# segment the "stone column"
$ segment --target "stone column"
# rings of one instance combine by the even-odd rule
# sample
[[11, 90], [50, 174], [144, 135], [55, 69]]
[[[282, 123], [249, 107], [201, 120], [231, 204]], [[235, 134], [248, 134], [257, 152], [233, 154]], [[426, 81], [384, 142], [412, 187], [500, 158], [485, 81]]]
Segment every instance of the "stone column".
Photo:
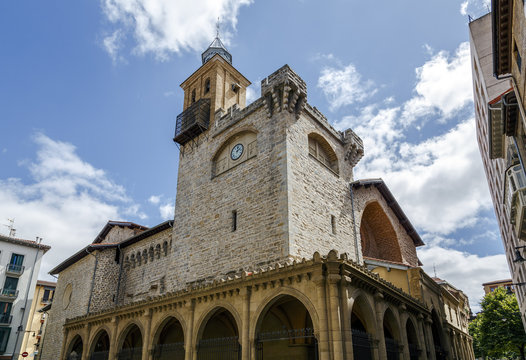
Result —
[[[328, 310], [330, 314], [330, 328], [333, 353], [333, 360], [343, 360], [343, 352], [341, 326], [341, 312], [339, 292], [339, 284], [342, 276], [337, 273], [331, 273], [327, 276], [329, 292]], [[338, 273], [339, 271], [339, 263], [338, 266]]]
[[313, 280], [316, 286], [317, 298], [319, 314], [319, 322], [318, 327], [319, 331], [318, 348], [319, 350], [320, 360], [330, 360], [330, 354], [328, 334], [327, 327], [328, 329], [327, 318], [327, 309], [325, 289], [325, 280], [323, 275], [321, 272], [321, 265], [320, 267], [320, 272], [314, 275]]
[[60, 359], [65, 359], [67, 355], [66, 353], [67, 349], [67, 345], [69, 340], [68, 337], [68, 330], [63, 327], [63, 332], [62, 330], [63, 335], [62, 339], [63, 339], [61, 351], [60, 353], [61, 355]]
[[428, 350], [428, 359], [431, 360], [436, 360], [434, 344], [433, 336], [431, 326], [432, 322], [431, 318], [427, 317], [426, 316], [424, 325], [426, 337], [427, 338]]
[[188, 328], [186, 329], [184, 343], [185, 341], [185, 360], [192, 360], [198, 358], [195, 350], [194, 335], [194, 328], [195, 306], [195, 299], [192, 299], [190, 305], [190, 314], [187, 325]]
[[351, 318], [351, 310], [349, 307], [349, 301], [351, 289], [352, 289], [350, 284], [351, 282], [350, 274], [344, 274], [340, 283], [341, 304], [342, 318], [342, 330], [344, 358], [350, 360], [354, 360], [353, 347], [352, 341]]
[[421, 359], [427, 359], [428, 344], [427, 343], [425, 334], [424, 329], [424, 317], [422, 314], [418, 314], [416, 326], [416, 330], [418, 338], [419, 346], [420, 351], [421, 349], [421, 353], [419, 357]]
[[89, 358], [90, 344], [89, 342], [91, 333], [91, 329], [92, 327], [90, 323], [89, 322], [83, 331], [85, 334], [85, 343], [83, 343], [83, 349], [82, 353], [81, 360], [88, 360]]
[[150, 349], [152, 346], [150, 339], [151, 328], [152, 318], [152, 311], [153, 310], [149, 309], [144, 312], [145, 323], [145, 333], [143, 336], [142, 358], [142, 359], [147, 360], [151, 360], [151, 353]]
[[404, 321], [402, 321], [402, 317], [404, 317], [406, 322], [408, 321], [408, 316], [406, 315], [407, 309], [404, 303], [400, 307], [399, 316], [400, 322], [399, 324], [400, 336], [403, 347], [402, 351], [403, 357], [403, 359], [410, 359], [409, 345], [408, 340], [406, 328], [406, 326], [403, 326]]
[[108, 360], [116, 360], [118, 351], [118, 346], [117, 342], [118, 336], [118, 321], [119, 323], [118, 317], [113, 317], [111, 321], [110, 328], [111, 326], [112, 331], [110, 337], [110, 344], [109, 355]]
[[242, 360], [250, 360], [250, 356], [251, 352], [249, 335], [250, 321], [250, 310], [251, 290], [250, 286], [242, 288], [241, 293], [243, 301], [242, 310], [241, 338], [242, 356]]
[[374, 296], [375, 300], [376, 324], [376, 331], [378, 343], [378, 360], [387, 360], [386, 346], [385, 342], [385, 338], [383, 328], [383, 316], [382, 312], [383, 308], [383, 301], [384, 295], [379, 291], [377, 291]]

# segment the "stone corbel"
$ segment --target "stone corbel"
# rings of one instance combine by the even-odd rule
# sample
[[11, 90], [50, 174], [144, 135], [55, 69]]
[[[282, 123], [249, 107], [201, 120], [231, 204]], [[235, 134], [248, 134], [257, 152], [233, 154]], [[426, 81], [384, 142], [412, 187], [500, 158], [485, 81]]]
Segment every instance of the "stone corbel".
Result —
[[344, 145], [345, 162], [346, 160], [353, 168], [360, 160], [364, 154], [364, 150], [363, 143], [362, 139], [357, 136], [351, 129], [346, 129], [343, 135]]

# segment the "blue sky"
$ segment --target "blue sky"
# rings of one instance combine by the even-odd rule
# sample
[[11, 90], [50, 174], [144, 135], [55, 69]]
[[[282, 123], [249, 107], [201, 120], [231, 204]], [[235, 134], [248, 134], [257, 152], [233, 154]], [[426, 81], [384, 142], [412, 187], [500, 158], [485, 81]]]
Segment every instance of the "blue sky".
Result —
[[[509, 277], [477, 146], [474, 128], [468, 28], [468, 14], [476, 18], [488, 12], [486, 0], [313, 1], [309, 0], [206, 0], [184, 1], [156, 0], [106, 0], [92, 1], [0, 2], [0, 203], [0, 225], [14, 217], [18, 237], [33, 239], [38, 235], [54, 248], [45, 256], [41, 273], [42, 279], [53, 266], [93, 240], [107, 220], [127, 220], [151, 226], [171, 217], [176, 194], [178, 151], [172, 140], [176, 116], [183, 110], [180, 83], [200, 66], [200, 55], [214, 38], [216, 18], [221, 18], [221, 35], [233, 57], [234, 66], [253, 83], [249, 92], [249, 102], [259, 97], [259, 81], [287, 62], [308, 84], [308, 102], [322, 111], [337, 129], [353, 128], [364, 140], [366, 157], [356, 167], [356, 178], [383, 177], [428, 246], [418, 251], [426, 269], [467, 292], [475, 309], [482, 293], [481, 282]], [[0, 233], [7, 234], [7, 227], [1, 226]]]

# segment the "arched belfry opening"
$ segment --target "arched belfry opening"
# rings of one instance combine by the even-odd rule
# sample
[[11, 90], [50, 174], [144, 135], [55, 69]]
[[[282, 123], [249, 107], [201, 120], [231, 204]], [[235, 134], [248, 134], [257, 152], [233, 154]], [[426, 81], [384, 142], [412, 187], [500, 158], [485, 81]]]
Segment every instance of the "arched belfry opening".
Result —
[[83, 351], [83, 345], [82, 338], [78, 335], [76, 335], [70, 343], [65, 359], [68, 360], [81, 360]]
[[261, 313], [256, 332], [256, 360], [283, 360], [287, 359], [308, 360], [318, 360], [318, 353], [317, 340], [314, 334], [314, 329], [312, 319], [307, 309], [303, 303], [297, 299], [288, 295], [279, 297], [271, 302], [266, 310]]
[[101, 330], [95, 337], [93, 343], [91, 353], [88, 360], [108, 360], [109, 356], [110, 343], [110, 339], [108, 334], [105, 330]]
[[142, 335], [141, 331], [137, 325], [133, 324], [126, 329], [124, 338], [117, 357], [118, 360], [142, 360], [142, 352], [143, 342]]
[[391, 261], [402, 262], [401, 252], [396, 233], [389, 219], [380, 204], [376, 201], [367, 205], [363, 213], [360, 228], [362, 251], [363, 256], [378, 259]]
[[239, 330], [235, 319], [231, 313], [225, 308], [218, 308], [211, 315], [204, 325], [197, 347], [197, 360], [241, 360], [241, 346], [239, 342]]
[[185, 360], [184, 336], [183, 329], [180, 322], [176, 318], [170, 317], [164, 321], [159, 328], [158, 333], [154, 339], [153, 356], [153, 360]]
[[383, 324], [383, 332], [387, 357], [387, 360], [396, 360], [400, 359], [400, 346], [399, 341], [400, 339], [396, 319], [390, 309], [387, 309], [384, 315]]
[[412, 320], [408, 319], [406, 323], [405, 329], [408, 342], [410, 360], [417, 360], [420, 358], [421, 350], [419, 347], [417, 333]]
[[351, 314], [351, 327], [353, 350], [354, 359], [367, 360], [372, 360], [373, 356], [372, 352], [373, 346], [373, 338], [372, 329], [374, 329], [374, 325], [373, 310], [367, 304], [364, 298], [359, 297], [354, 302]]

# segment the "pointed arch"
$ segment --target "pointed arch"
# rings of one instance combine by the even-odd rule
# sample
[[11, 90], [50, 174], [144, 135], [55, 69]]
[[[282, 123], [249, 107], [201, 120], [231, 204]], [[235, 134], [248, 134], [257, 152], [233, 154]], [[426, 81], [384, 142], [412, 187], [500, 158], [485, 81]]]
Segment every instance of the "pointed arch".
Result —
[[68, 349], [66, 353], [65, 360], [81, 360], [81, 359], [83, 355], [83, 350], [84, 346], [82, 336], [81, 338], [80, 334], [76, 334], [72, 339], [69, 344], [67, 349]]
[[373, 201], [366, 206], [362, 214], [360, 226], [361, 243], [363, 256], [390, 261], [402, 262], [402, 258], [399, 244], [396, 232], [390, 220], [382, 207], [377, 201]]
[[250, 129], [244, 129], [232, 135], [225, 141], [219, 147], [212, 159], [212, 176], [217, 176], [238, 165], [256, 156], [258, 151], [257, 146], [257, 132]]

